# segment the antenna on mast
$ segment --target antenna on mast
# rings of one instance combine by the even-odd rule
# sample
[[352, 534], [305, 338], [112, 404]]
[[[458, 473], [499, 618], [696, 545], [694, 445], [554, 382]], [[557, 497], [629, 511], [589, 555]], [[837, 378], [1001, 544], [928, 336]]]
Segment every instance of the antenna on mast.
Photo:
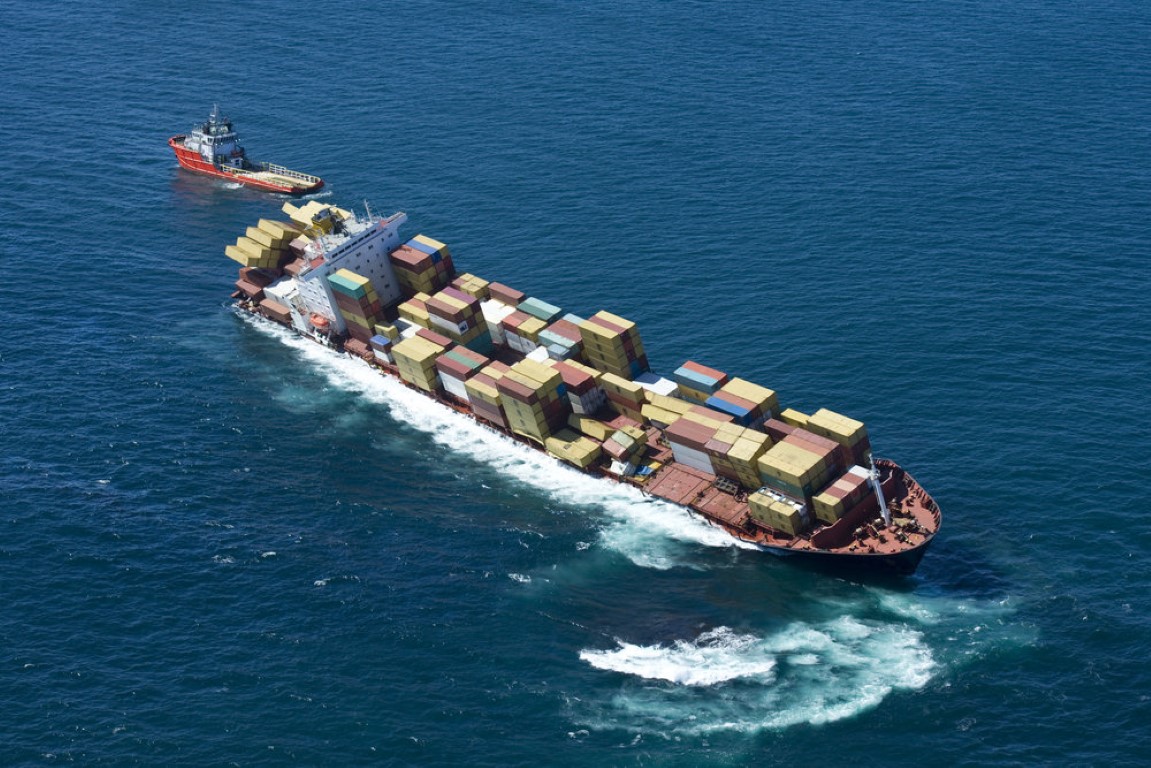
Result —
[[367, 217], [369, 221], [372, 219], [372, 213], [369, 205], [367, 199], [363, 200]]

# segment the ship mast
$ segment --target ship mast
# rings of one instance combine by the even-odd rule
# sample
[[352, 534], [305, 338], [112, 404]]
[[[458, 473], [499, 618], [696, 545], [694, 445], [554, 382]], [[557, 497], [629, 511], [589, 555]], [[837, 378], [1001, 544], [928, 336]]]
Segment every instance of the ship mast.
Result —
[[885, 524], [889, 527], [892, 522], [890, 513], [885, 500], [879, 480], [879, 475], [878, 470], [875, 465], [873, 457], [869, 457], [870, 461], [870, 469], [868, 476], [871, 485], [877, 497], [881, 513]]

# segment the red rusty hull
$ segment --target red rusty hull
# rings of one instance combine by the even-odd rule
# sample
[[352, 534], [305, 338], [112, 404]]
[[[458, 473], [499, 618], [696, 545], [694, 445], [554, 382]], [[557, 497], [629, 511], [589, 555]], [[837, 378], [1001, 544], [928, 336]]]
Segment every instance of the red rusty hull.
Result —
[[[652, 426], [649, 430], [651, 453], [648, 458], [664, 462], [664, 466], [647, 478], [620, 479], [595, 466], [583, 471], [639, 488], [645, 494], [686, 508], [738, 539], [773, 554], [791, 556], [837, 568], [904, 575], [914, 573], [941, 525], [941, 513], [935, 502], [916, 480], [892, 460], [876, 459], [883, 491], [892, 515], [893, 527], [884, 526], [874, 495], [859, 503], [836, 523], [796, 537], [766, 528], [750, 519], [746, 500], [718, 488], [712, 475], [674, 463], [669, 447], [658, 445], [659, 430]], [[417, 391], [499, 433], [542, 451], [540, 446], [474, 413], [468, 404], [443, 393], [430, 393], [403, 381], [395, 367], [377, 359], [365, 348], [357, 356], [373, 367]], [[238, 308], [263, 320], [268, 319], [255, 305], [239, 296]]]

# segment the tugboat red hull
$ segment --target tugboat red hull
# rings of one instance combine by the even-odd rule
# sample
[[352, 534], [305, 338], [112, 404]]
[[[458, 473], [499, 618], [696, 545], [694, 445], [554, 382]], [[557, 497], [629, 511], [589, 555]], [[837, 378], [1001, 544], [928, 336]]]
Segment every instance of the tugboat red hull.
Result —
[[320, 190], [324, 185], [324, 181], [320, 178], [265, 163], [257, 163], [252, 169], [241, 169], [213, 164], [205, 161], [198, 152], [192, 151], [185, 146], [186, 135], [178, 135], [169, 139], [168, 143], [175, 153], [179, 165], [187, 170], [223, 179], [266, 191], [294, 195], [308, 194]]

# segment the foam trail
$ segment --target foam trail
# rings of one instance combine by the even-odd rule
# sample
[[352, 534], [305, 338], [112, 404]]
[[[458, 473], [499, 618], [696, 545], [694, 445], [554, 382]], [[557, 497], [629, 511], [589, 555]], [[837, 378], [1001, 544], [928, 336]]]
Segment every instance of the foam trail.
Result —
[[590, 477], [542, 453], [514, 441], [411, 390], [399, 382], [350, 357], [337, 354], [309, 340], [241, 313], [253, 326], [292, 347], [324, 374], [333, 385], [359, 392], [370, 401], [385, 405], [399, 422], [430, 435], [434, 441], [488, 465], [521, 482], [544, 491], [561, 503], [581, 506], [592, 505], [603, 510], [614, 520], [600, 533], [601, 542], [641, 566], [661, 569], [690, 564], [690, 558], [679, 556], [684, 545], [752, 548], [680, 507], [644, 496], [637, 488]]
[[630, 677], [611, 701], [594, 706], [585, 723], [597, 729], [621, 728], [642, 732], [705, 734], [720, 731], [749, 732], [784, 728], [800, 724], [818, 725], [851, 717], [876, 707], [894, 691], [919, 689], [926, 685], [937, 665], [921, 634], [907, 627], [867, 623], [849, 616], [816, 625], [799, 622], [767, 637], [736, 633], [722, 626], [690, 641], [678, 641], [669, 645], [637, 646], [618, 641], [616, 650], [584, 650], [579, 657], [595, 668]]
[[582, 651], [579, 657], [596, 668], [635, 675], [648, 679], [662, 680], [683, 685], [708, 686], [738, 678], [752, 678], [765, 682], [769, 682], [776, 666], [775, 657], [761, 649], [754, 635], [738, 635], [726, 627], [720, 627], [702, 635], [694, 641], [676, 641], [672, 646], [641, 646], [620, 642], [617, 651]]

